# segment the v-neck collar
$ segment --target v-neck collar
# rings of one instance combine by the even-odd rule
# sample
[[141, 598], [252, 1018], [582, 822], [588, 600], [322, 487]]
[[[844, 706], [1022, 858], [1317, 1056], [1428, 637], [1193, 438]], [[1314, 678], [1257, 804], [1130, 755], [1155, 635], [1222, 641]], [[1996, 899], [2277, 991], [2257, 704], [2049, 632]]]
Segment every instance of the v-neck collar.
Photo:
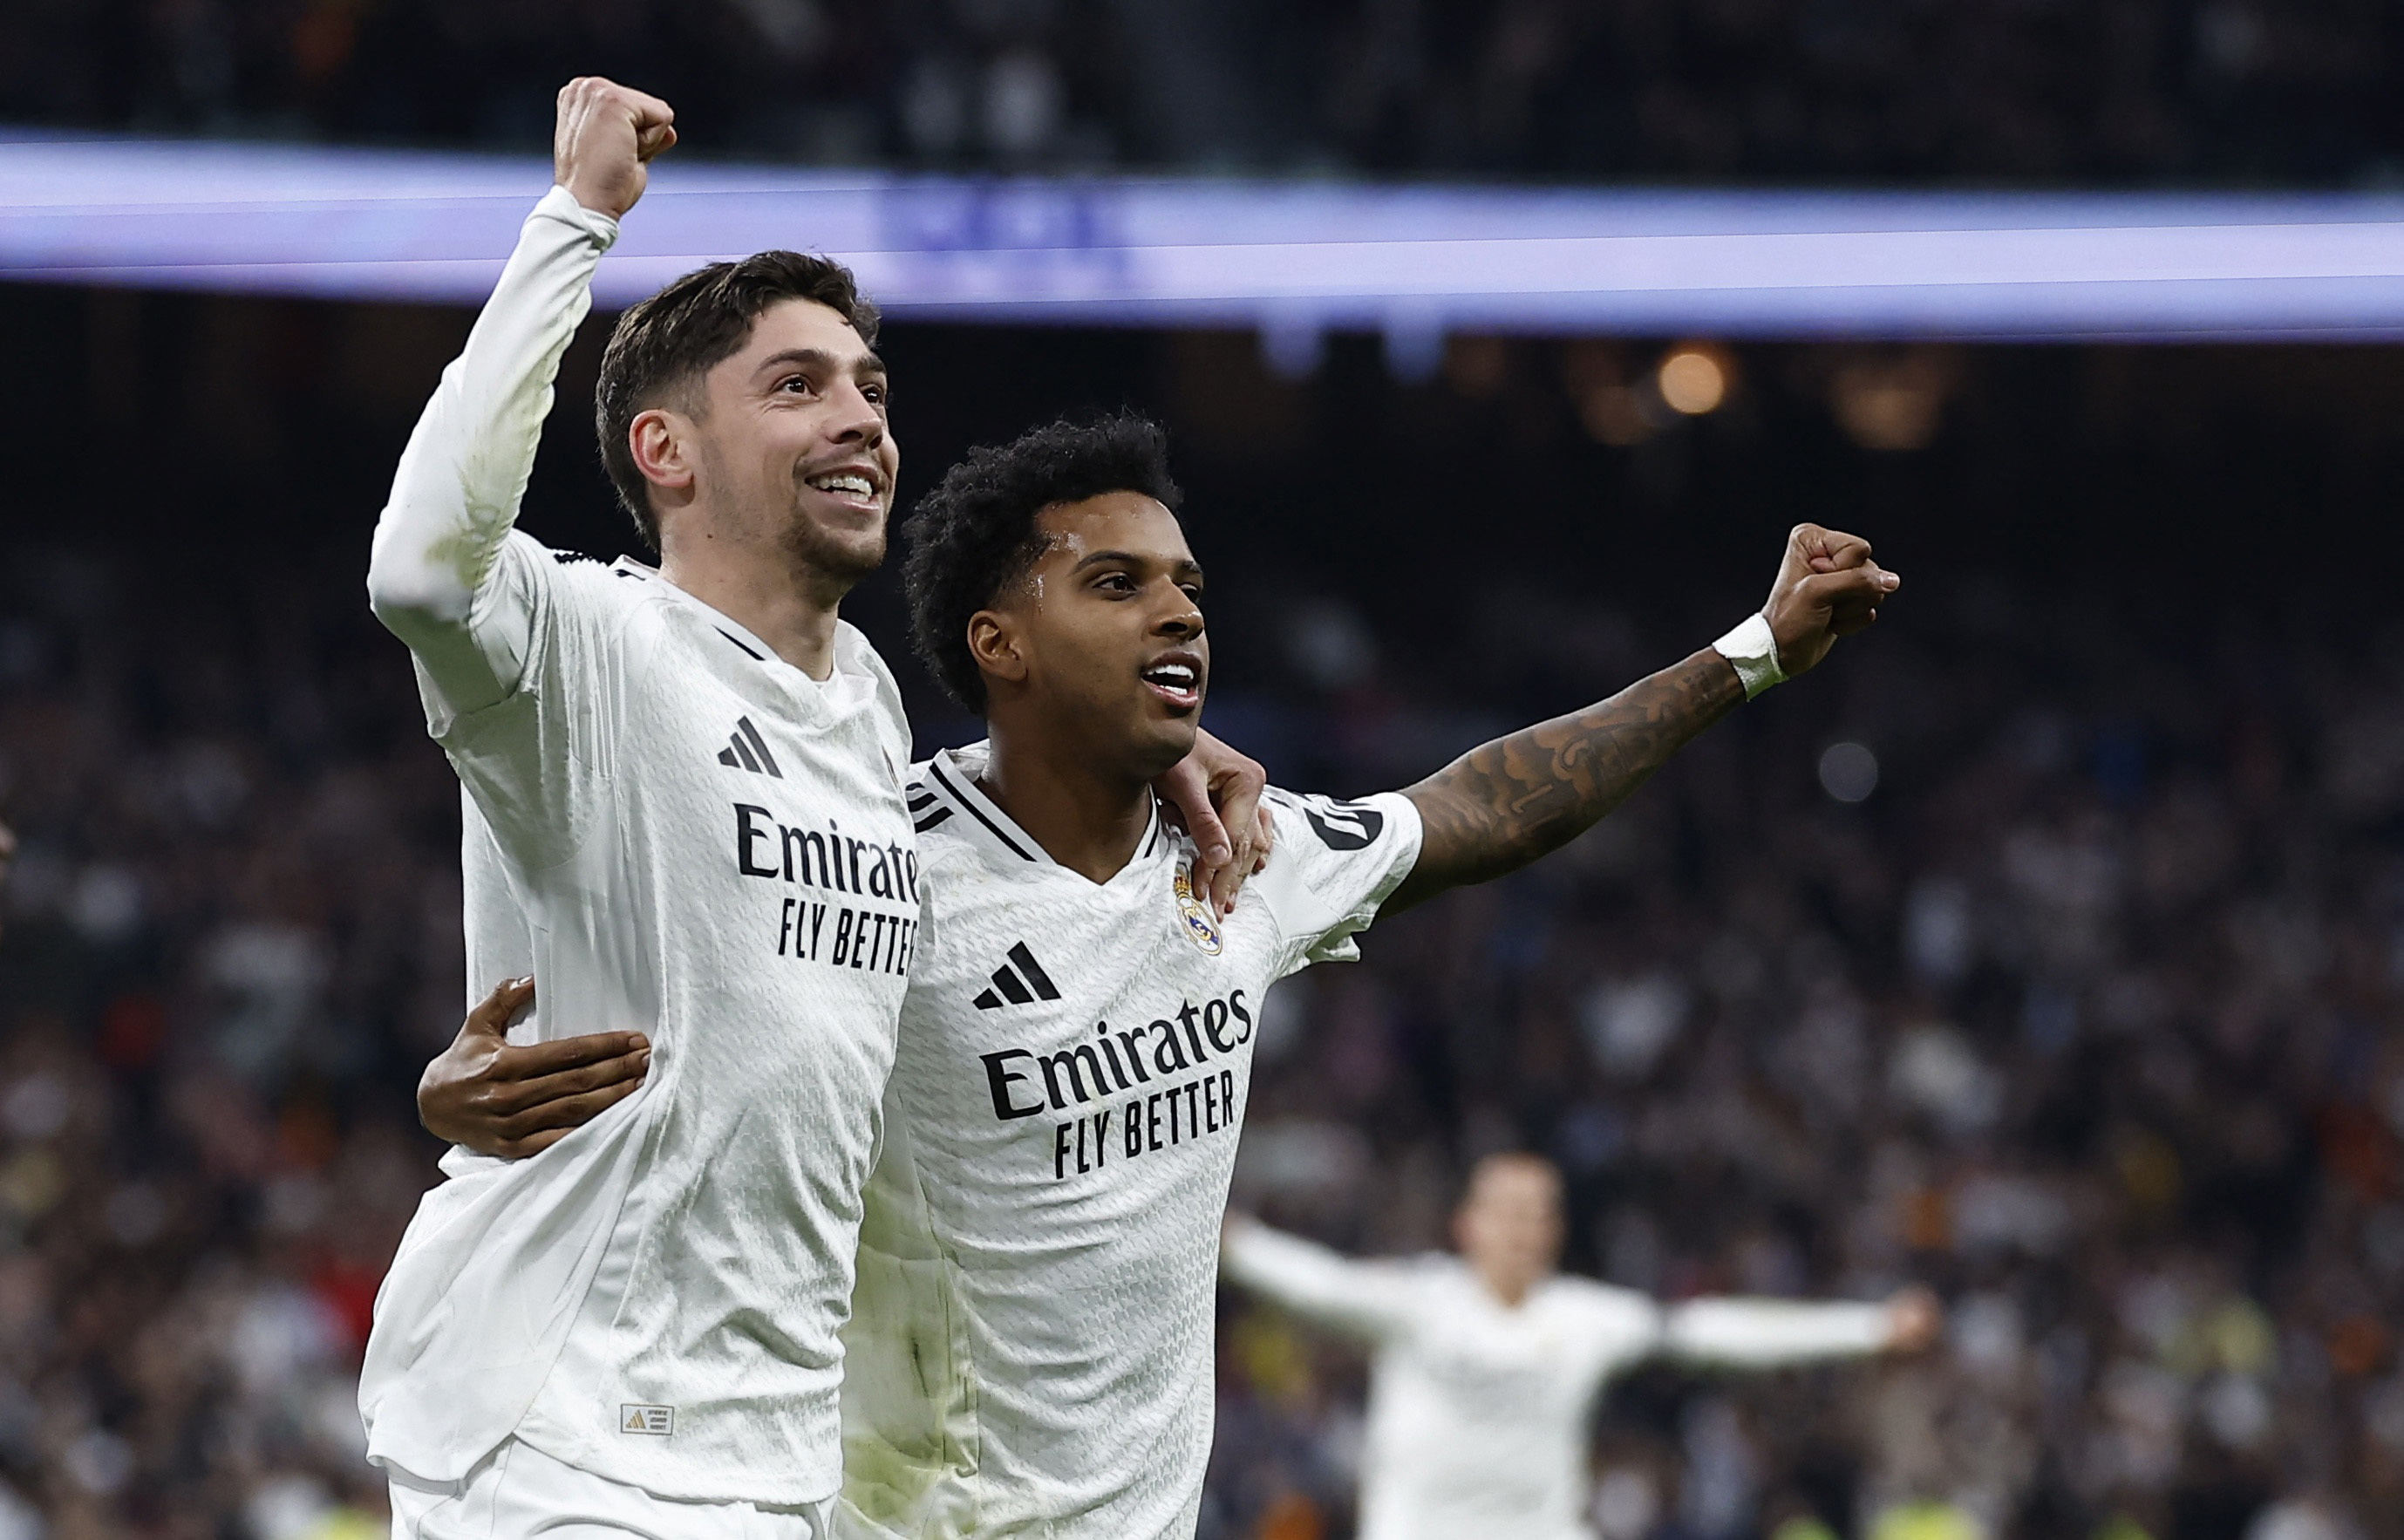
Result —
[[821, 681], [783, 658], [751, 630], [710, 604], [664, 578], [658, 568], [622, 554], [613, 566], [615, 571], [650, 582], [673, 602], [692, 608], [704, 623], [713, 628], [725, 642], [775, 674], [780, 671], [823, 693], [838, 689], [843, 673], [865, 673], [855, 658], [847, 658], [847, 651], [855, 647], [850, 627], [838, 617], [830, 655], [831, 675]]
[[[1097, 883], [1059, 864], [979, 787], [976, 779], [985, 763], [983, 755], [971, 758], [962, 750], [943, 750], [928, 762], [928, 780], [913, 790], [911, 799], [915, 824], [921, 833], [950, 820], [957, 831], [1008, 862], [1055, 870], [1100, 889], [1111, 886], [1130, 870], [1156, 857], [1169, 836], [1156, 798], [1151, 803], [1146, 829], [1126, 863], [1109, 879]], [[938, 805], [963, 815], [955, 820], [937, 816]]]

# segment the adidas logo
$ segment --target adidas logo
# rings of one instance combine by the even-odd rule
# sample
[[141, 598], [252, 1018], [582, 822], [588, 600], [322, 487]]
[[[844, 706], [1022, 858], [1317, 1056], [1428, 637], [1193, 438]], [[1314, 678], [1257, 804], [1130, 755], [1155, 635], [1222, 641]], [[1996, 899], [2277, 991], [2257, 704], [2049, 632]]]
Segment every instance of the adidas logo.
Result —
[[1061, 998], [1058, 990], [1024, 942], [1014, 944], [1007, 953], [1008, 962], [991, 974], [992, 987], [979, 994], [972, 1002], [980, 1010], [998, 1010], [1008, 1004], [1027, 1004], [1036, 1000], [1054, 1001]]
[[783, 779], [781, 770], [757, 730], [747, 717], [738, 718], [738, 727], [728, 747], [717, 754], [720, 764]]
[[923, 783], [913, 783], [906, 788], [907, 805], [916, 832], [925, 833], [953, 817], [953, 808], [937, 805], [936, 793], [927, 790]]

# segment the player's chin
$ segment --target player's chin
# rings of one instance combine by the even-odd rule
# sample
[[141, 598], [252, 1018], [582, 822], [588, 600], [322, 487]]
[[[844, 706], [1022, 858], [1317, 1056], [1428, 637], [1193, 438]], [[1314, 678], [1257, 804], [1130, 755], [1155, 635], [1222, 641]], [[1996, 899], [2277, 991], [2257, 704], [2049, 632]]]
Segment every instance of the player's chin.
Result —
[[1199, 704], [1179, 715], [1168, 715], [1166, 708], [1153, 705], [1144, 711], [1132, 735], [1141, 744], [1145, 762], [1155, 764], [1161, 773], [1181, 762], [1192, 751], [1199, 734]]
[[814, 567], [857, 579], [874, 571], [882, 564], [888, 550], [887, 527], [881, 517], [873, 523], [805, 521], [797, 526], [795, 543]]

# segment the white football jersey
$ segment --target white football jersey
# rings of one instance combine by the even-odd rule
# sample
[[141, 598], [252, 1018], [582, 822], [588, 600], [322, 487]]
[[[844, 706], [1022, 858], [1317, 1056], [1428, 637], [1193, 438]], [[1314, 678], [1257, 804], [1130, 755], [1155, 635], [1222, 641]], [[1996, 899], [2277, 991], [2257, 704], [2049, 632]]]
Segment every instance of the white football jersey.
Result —
[[1893, 1315], [1881, 1305], [1712, 1297], [1667, 1307], [1635, 1292], [1566, 1275], [1544, 1279], [1516, 1307], [1504, 1304], [1460, 1258], [1439, 1255], [1399, 1261], [1356, 1261], [1249, 1221], [1230, 1228], [1223, 1252], [1226, 1276], [1298, 1315], [1363, 1340], [1375, 1350], [1362, 1464], [1360, 1540], [1586, 1540], [1587, 1416], [1608, 1379], [1652, 1356], [1731, 1367], [1767, 1368], [1880, 1351], [1892, 1337]]
[[865, 638], [844, 627], [836, 679], [822, 685], [781, 661], [742, 627], [632, 563], [564, 565], [523, 534], [503, 553], [500, 581], [533, 589], [537, 648], [524, 688], [496, 707], [434, 726], [462, 777], [472, 980], [524, 953], [539, 987], [538, 1013], [513, 1038], [632, 1028], [650, 1034], [655, 1054], [643, 1089], [538, 1155], [509, 1163], [454, 1153], [450, 1180], [425, 1196], [381, 1293], [361, 1389], [374, 1457], [426, 1480], [456, 1480], [510, 1433], [566, 1463], [665, 1497], [794, 1505], [832, 1495], [839, 1480], [838, 1388], [857, 1225], [918, 922], [917, 858], [901, 788], [907, 741], [897, 692]]
[[1396, 793], [1349, 803], [1272, 792], [1278, 851], [1223, 923], [1190, 889], [1191, 843], [1156, 815], [1128, 865], [1099, 885], [1054, 862], [975, 786], [979, 758], [953, 752], [922, 766], [909, 791], [926, 876], [925, 940], [914, 964], [888, 1105], [886, 1149], [868, 1193], [845, 1385], [845, 1527], [863, 1535], [1152, 1539], [1193, 1534], [1213, 1427], [1213, 1319], [1219, 1234], [1244, 1110], [1261, 1001], [1270, 984], [1313, 961], [1357, 958], [1353, 939], [1414, 864], [1421, 833], [1416, 806]]
[[381, 1291], [359, 1387], [370, 1457], [425, 1484], [458, 1483], [510, 1435], [558, 1461], [661, 1497], [792, 1506], [832, 1498], [840, 1483], [838, 1386], [859, 1218], [919, 912], [915, 840], [902, 793], [909, 735], [894, 682], [864, 637], [840, 625], [831, 678], [814, 680], [731, 619], [632, 561], [610, 567], [550, 552], [510, 525], [533, 462], [558, 359], [589, 306], [589, 279], [616, 226], [555, 188], [530, 217], [499, 285], [413, 433], [375, 539], [369, 587], [379, 615], [412, 647], [430, 726], [461, 778], [470, 994], [506, 972], [539, 978], [538, 1013], [515, 1038], [635, 1028], [650, 1034], [655, 1053], [643, 1088], [534, 1157], [509, 1163], [453, 1153], [449, 1181], [425, 1196]]

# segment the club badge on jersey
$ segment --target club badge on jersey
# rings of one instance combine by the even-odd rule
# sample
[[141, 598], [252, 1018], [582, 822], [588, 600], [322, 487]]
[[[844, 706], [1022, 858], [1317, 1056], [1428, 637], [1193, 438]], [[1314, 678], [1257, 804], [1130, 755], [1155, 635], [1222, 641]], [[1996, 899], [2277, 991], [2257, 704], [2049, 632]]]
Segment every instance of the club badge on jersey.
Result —
[[1207, 905], [1197, 899], [1193, 889], [1189, 866], [1181, 865], [1176, 869], [1173, 881], [1175, 900], [1188, 936], [1206, 954], [1216, 956], [1223, 951], [1223, 939]]

